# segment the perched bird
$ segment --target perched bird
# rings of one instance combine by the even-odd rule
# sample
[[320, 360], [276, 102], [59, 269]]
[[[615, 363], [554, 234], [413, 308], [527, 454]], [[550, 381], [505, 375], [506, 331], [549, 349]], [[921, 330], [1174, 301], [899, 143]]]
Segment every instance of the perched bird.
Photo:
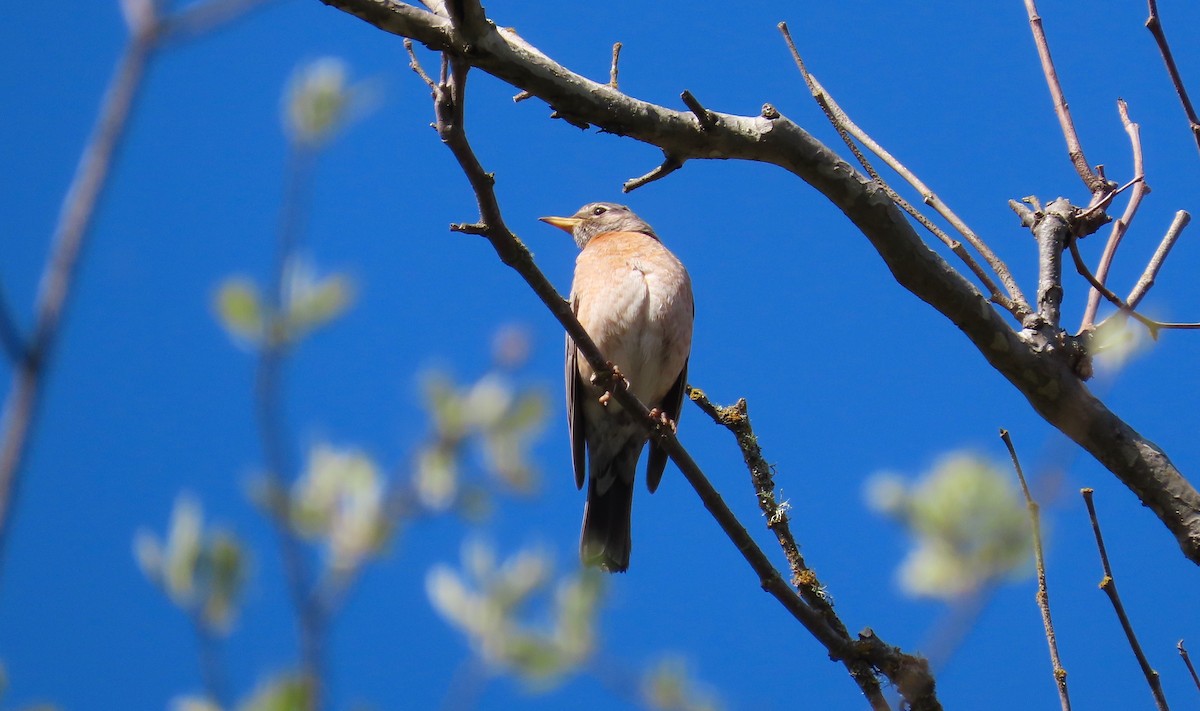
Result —
[[[652, 228], [625, 206], [609, 203], [590, 203], [570, 217], [544, 217], [539, 219], [571, 233], [579, 248], [570, 300], [576, 316], [607, 359], [617, 366], [635, 397], [673, 422], [679, 419], [693, 332], [694, 303], [689, 275], [678, 259], [664, 247]], [[583, 562], [610, 572], [623, 572], [628, 568], [631, 545], [631, 511], [636, 465], [647, 440], [645, 429], [595, 384], [594, 371], [567, 335], [565, 368], [567, 413], [576, 485], [581, 488], [585, 480], [584, 458], [586, 445], [588, 491], [579, 551]], [[646, 483], [652, 493], [658, 488], [668, 456], [657, 442], [651, 442]]]

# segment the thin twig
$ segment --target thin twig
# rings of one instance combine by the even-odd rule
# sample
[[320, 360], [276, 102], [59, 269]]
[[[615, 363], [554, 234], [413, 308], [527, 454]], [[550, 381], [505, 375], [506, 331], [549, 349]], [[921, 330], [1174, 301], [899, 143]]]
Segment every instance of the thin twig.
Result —
[[202, 0], [190, 4], [164, 19], [162, 27], [162, 42], [177, 42], [195, 38], [207, 34], [252, 11], [263, 7], [274, 0]]
[[611, 62], [609, 86], [615, 90], [619, 90], [618, 73], [618, 67], [619, 57], [622, 47], [622, 42], [615, 42], [612, 49], [612, 58]]
[[1171, 250], [1190, 221], [1190, 214], [1180, 209], [1176, 214], [1166, 233], [1144, 271], [1126, 299], [1127, 304], [1132, 308], [1136, 308], [1154, 284], [1158, 274]]
[[1090, 488], [1083, 488], [1081, 493], [1086, 505], [1095, 536], [1104, 574], [1099, 586], [1107, 595], [1116, 613], [1130, 646], [1149, 685], [1159, 711], [1168, 711], [1168, 706], [1161, 685], [1158, 673], [1152, 669], [1143, 652], [1119, 596], [1105, 547], [1093, 500], [1094, 490]]
[[[783, 579], [669, 428], [627, 389], [614, 387], [611, 395], [654, 437], [677, 465], [708, 510], [758, 576], [761, 587], [770, 594], [826, 648], [833, 659], [858, 658], [888, 675], [915, 709], [940, 709], [931, 676], [922, 661], [887, 645], [872, 634], [862, 633], [857, 641], [845, 639], [827, 624], [824, 617], [804, 602]], [[475, 194], [480, 217], [477, 223], [452, 225], [452, 229], [485, 236], [503, 263], [515, 269], [559, 321], [598, 376], [600, 386], [608, 385], [603, 380], [613, 377], [613, 369], [577, 319], [570, 306], [538, 268], [524, 244], [506, 228], [494, 191], [494, 177], [485, 171], [468, 142], [462, 120], [467, 64], [456, 58], [449, 59], [453, 67], [450, 78], [439, 85], [434, 101], [439, 134], [459, 163]]]
[[1177, 644], [1177, 649], [1181, 658], [1187, 669], [1198, 691], [1200, 691], [1200, 677], [1192, 663], [1188, 652], [1184, 646], [1184, 640], [1181, 639]]
[[1157, 340], [1160, 330], [1195, 330], [1200, 329], [1200, 323], [1161, 322], [1142, 315], [1096, 279], [1089, 271], [1078, 249], [1076, 241], [1072, 241], [1069, 247], [1075, 267], [1079, 274], [1085, 278], [1093, 288], [1119, 309], [1121, 313], [1132, 317], [1147, 327], [1152, 339]]
[[715, 124], [715, 119], [712, 113], [705, 108], [703, 106], [690, 91], [686, 90], [681, 93], [681, 99], [688, 108], [697, 117], [700, 126], [702, 130], [710, 130]]
[[1149, 17], [1144, 24], [1154, 37], [1167, 68], [1170, 78], [1179, 97], [1189, 123], [1189, 127], [1199, 150], [1200, 148], [1200, 122], [1189, 98], [1166, 38], [1158, 12], [1156, 0], [1148, 0]]
[[304, 223], [304, 209], [309, 201], [315, 157], [312, 147], [293, 142], [287, 170], [275, 259], [271, 273], [271, 287], [267, 292], [267, 311], [270, 315], [266, 338], [260, 350], [256, 375], [255, 396], [260, 440], [263, 451], [267, 483], [271, 490], [281, 495], [272, 499], [275, 504], [270, 518], [275, 527], [288, 586], [297, 621], [302, 673], [309, 687], [310, 711], [319, 711], [324, 705], [324, 676], [323, 651], [326, 628], [324, 611], [315, 603], [312, 578], [301, 544], [293, 528], [287, 492], [292, 473], [296, 471], [290, 453], [282, 389], [282, 369], [290, 344], [285, 322], [289, 298], [288, 270], [294, 267]]
[[[259, 0], [210, 0], [193, 5], [177, 14], [163, 17], [156, 15], [157, 3], [148, 3], [144, 14], [131, 18], [130, 36], [106, 89], [99, 113], [62, 204], [52, 239], [51, 254], [44, 265], [34, 309], [33, 330], [14, 366], [0, 427], [0, 564], [3, 560], [14, 502], [18, 495], [21, 470], [37, 413], [46, 372], [52, 361], [63, 318], [97, 207], [107, 183], [113, 161], [127, 130], [131, 111], [141, 88], [149, 61], [167, 39], [186, 39], [216, 29], [219, 24], [237, 17], [241, 12], [225, 12], [206, 15], [209, 8], [253, 5]], [[210, 20], [196, 25], [189, 18], [205, 16]], [[182, 34], [175, 31], [181, 24], [194, 30]]]
[[623, 184], [622, 191], [628, 193], [651, 182], [661, 179], [679, 169], [683, 165], [682, 161], [669, 154], [664, 152], [664, 159], [662, 163], [647, 173], [639, 177], [630, 179]]
[[[1009, 311], [1019, 321], [1032, 311], [1008, 267], [973, 230], [947, 206], [913, 173], [851, 120], [827, 91], [807, 70], [786, 24], [781, 22], [778, 26], [791, 52], [794, 61], [811, 93], [862, 165], [902, 208], [942, 241], [971, 269], [989, 291], [991, 300]], [[847, 137], [848, 132], [886, 163], [920, 193], [924, 202], [931, 206], [951, 224], [978, 252], [1005, 286], [1007, 297], [1002, 294], [990, 277], [959, 243], [948, 236], [897, 194], [879, 176]]]
[[[1094, 275], [1095, 281], [1102, 285], [1107, 284], [1107, 276], [1117, 249], [1123, 237], [1130, 225], [1144, 197], [1150, 190], [1144, 179], [1144, 165], [1139, 126], [1130, 120], [1127, 104], [1124, 100], [1118, 100], [1118, 109], [1121, 120], [1131, 142], [1133, 157], [1133, 189], [1122, 217], [1114, 221], [1109, 237]], [[1090, 291], [1079, 331], [1083, 332], [1093, 327], [1102, 292], [1094, 286]]]
[[1069, 157], [1079, 176], [1093, 196], [1101, 194], [1108, 189], [1108, 182], [1091, 168], [1085, 156], [1077, 134], [1051, 57], [1047, 39], [1034, 0], [1025, 0], [1026, 10], [1045, 78], [1067, 147]]
[[1009, 452], [1025, 498], [1030, 519], [1033, 539], [1038, 586], [1038, 590], [1036, 598], [1041, 614], [1052, 664], [1052, 670], [1059, 696], [1062, 711], [1070, 711], [1071, 707], [1067, 687], [1067, 673], [1061, 663], [1050, 608], [1040, 523], [1039, 507], [1032, 496], [1008, 430], [1000, 429], [1000, 435]]
[[27, 345], [14, 316], [9, 304], [2, 284], [0, 284], [0, 345], [11, 362], [15, 364], [24, 360], [27, 355]]
[[[792, 583], [805, 601], [824, 616], [829, 625], [844, 637], [849, 638], [849, 633], [835, 611], [828, 595], [813, 570], [807, 566], [791, 531], [787, 502], [779, 502], [776, 495], [773, 469], [766, 461], [750, 422], [747, 401], [741, 397], [733, 406], [718, 406], [711, 402], [703, 391], [689, 385], [687, 392], [689, 398], [716, 423], [730, 431], [737, 442], [750, 475], [758, 503], [766, 520], [766, 527], [774, 533], [792, 572]], [[844, 660], [850, 673], [859, 683], [875, 710], [889, 707], [869, 667]]]
[[34, 327], [21, 359], [15, 364], [5, 404], [0, 437], [0, 562], [6, 546], [13, 504], [18, 494], [20, 469], [24, 460], [37, 411], [46, 370], [53, 355], [62, 318], [75, 281], [78, 263], [115, 155], [127, 129], [129, 116], [142, 84], [147, 63], [153, 51], [157, 36], [156, 25], [140, 29], [130, 37], [107, 89], [100, 112], [64, 200], [54, 234], [51, 254], [44, 267], [35, 307]]
[[219, 636], [204, 619], [202, 611], [198, 609], [191, 614], [193, 628], [196, 634], [202, 679], [206, 695], [219, 708], [232, 708], [232, 701], [229, 692], [224, 666], [222, 662]]

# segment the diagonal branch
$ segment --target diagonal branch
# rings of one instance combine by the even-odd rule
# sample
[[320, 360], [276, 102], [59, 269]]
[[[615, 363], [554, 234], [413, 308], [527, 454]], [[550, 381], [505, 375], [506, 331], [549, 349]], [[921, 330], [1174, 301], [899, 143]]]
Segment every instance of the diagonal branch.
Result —
[[973, 230], [946, 205], [913, 173], [854, 123], [818, 81], [808, 71], [796, 47], [786, 23], [779, 23], [779, 28], [785, 39], [794, 61], [811, 93], [866, 170], [884, 187], [893, 192], [858, 152], [852, 141], [848, 140], [845, 134], [850, 134], [886, 163], [920, 193], [924, 203], [931, 206], [944, 218], [976, 249], [1004, 285], [1008, 295], [1001, 294], [991, 279], [965, 250], [897, 195], [894, 198], [900, 206], [954, 251], [988, 289], [993, 301], [1008, 310], [1020, 321], [1032, 312], [1027, 301], [1008, 267]]
[[[731, 406], [714, 405], [701, 390], [688, 386], [688, 397], [716, 423], [726, 428], [735, 437], [750, 475], [758, 503], [767, 522], [767, 528], [774, 533], [792, 571], [792, 583], [806, 603], [821, 614], [832, 628], [842, 636], [848, 638], [848, 631], [834, 610], [831, 600], [813, 570], [807, 566], [791, 531], [787, 503], [777, 501], [773, 467], [766, 462], [750, 422], [747, 401], [743, 397]], [[872, 701], [873, 707], [888, 706], [879, 693], [879, 684], [861, 662], [854, 664], [846, 659], [849, 672]]]
[[1108, 181], [1102, 176], [1093, 171], [1084, 154], [1064, 95], [1058, 78], [1040, 16], [1037, 10], [1035, 0], [1025, 0], [1025, 5], [1035, 43], [1052, 100], [1068, 150], [1069, 157], [1079, 176], [1094, 197], [1101, 195], [1109, 189]]
[[630, 97], [562, 67], [511, 31], [488, 31], [465, 55], [461, 39], [446, 19], [395, 0], [320, 0], [361, 18], [383, 31], [411, 38], [435, 50], [446, 51], [550, 104], [560, 114], [657, 147], [685, 159], [728, 159], [751, 160], [776, 165], [807, 182], [846, 215], [879, 254], [899, 284], [943, 314], [1026, 399], [1038, 413], [1106, 466], [1164, 523], [1189, 559], [1200, 565], [1200, 494], [1181, 474], [1162, 449], [1128, 425], [1090, 392], [1051, 340], [1058, 336], [1030, 330], [1014, 332], [979, 290], [927, 246], [885, 192], [789, 119], [776, 112], [751, 117], [712, 112], [720, 119], [713, 129], [701, 131], [694, 116]]
[[[700, 497], [702, 502], [755, 572], [764, 591], [776, 598], [828, 651], [832, 659], [844, 661], [848, 667], [861, 664], [895, 673], [891, 678], [915, 709], [941, 709], [934, 693], [934, 681], [920, 661], [885, 644], [872, 635], [855, 642], [827, 622], [824, 616], [803, 601], [780, 575], [666, 424], [625, 388], [613, 387], [610, 394], [657, 439]], [[502, 262], [516, 270], [559, 321], [597, 374], [613, 374], [613, 368], [581, 325], [568, 304], [540, 271], [527, 248], [505, 225], [494, 190], [495, 176], [484, 169], [467, 140], [463, 119], [464, 92], [469, 64], [451, 55], [449, 73], [433, 90], [438, 134], [459, 163], [475, 194], [480, 218], [476, 223], [451, 225], [451, 230], [480, 235], [488, 240]], [[859, 681], [865, 695], [881, 698], [877, 682], [870, 676]]]
[[1084, 488], [1081, 493], [1086, 505], [1102, 563], [1103, 577], [1099, 585], [1108, 597], [1113, 607], [1131, 648], [1151, 690], [1157, 708], [1161, 711], [1167, 711], [1168, 707], [1161, 685], [1159, 674], [1149, 664], [1138, 641], [1117, 590], [1116, 582], [1111, 569], [1094, 504], [1094, 489]]
[[1148, 0], [1149, 17], [1144, 24], [1153, 35], [1162, 56], [1173, 85], [1181, 102], [1197, 147], [1200, 148], [1200, 121], [1187, 93], [1163, 29], [1157, 6], [1156, 0]]

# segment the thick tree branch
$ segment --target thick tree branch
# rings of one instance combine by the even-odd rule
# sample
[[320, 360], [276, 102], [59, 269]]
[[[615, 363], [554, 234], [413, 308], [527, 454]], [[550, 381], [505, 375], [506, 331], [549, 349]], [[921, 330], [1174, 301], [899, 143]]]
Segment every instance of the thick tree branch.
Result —
[[560, 114], [658, 147], [682, 160], [718, 158], [750, 160], [777, 165], [806, 181], [840, 209], [872, 244], [900, 284], [944, 315], [971, 340], [992, 366], [1024, 394], [1036, 411], [1111, 470], [1165, 523], [1188, 558], [1200, 565], [1200, 495], [1175, 467], [1161, 449], [1126, 424], [1088, 391], [1054, 337], [1040, 330], [1013, 331], [974, 286], [926, 245], [883, 190], [790, 120], [774, 111], [752, 118], [712, 112], [718, 119], [710, 130], [701, 130], [694, 115], [643, 102], [567, 70], [510, 31], [492, 30], [485, 33], [466, 55], [462, 50], [463, 40], [446, 19], [393, 0], [320, 0], [366, 20], [383, 31], [412, 38], [433, 49], [444, 50], [548, 103]]

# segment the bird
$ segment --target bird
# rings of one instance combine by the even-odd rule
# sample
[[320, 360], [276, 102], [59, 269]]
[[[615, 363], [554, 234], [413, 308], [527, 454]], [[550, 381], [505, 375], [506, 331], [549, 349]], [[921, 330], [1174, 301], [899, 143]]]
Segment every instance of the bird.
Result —
[[[538, 219], [570, 233], [579, 248], [569, 301], [582, 326], [634, 395], [673, 427], [680, 417], [693, 335], [694, 303], [690, 276], [681, 262], [664, 246], [651, 226], [624, 205], [597, 201], [583, 206], [572, 217], [543, 217]], [[637, 463], [649, 438], [645, 426], [634, 421], [599, 383], [593, 370], [568, 334], [566, 341], [565, 376], [568, 428], [576, 487], [582, 489], [586, 479], [588, 487], [580, 540], [580, 561], [607, 572], [626, 572], [631, 550], [631, 511]], [[645, 481], [651, 494], [658, 488], [668, 457], [660, 442], [651, 441]]]

